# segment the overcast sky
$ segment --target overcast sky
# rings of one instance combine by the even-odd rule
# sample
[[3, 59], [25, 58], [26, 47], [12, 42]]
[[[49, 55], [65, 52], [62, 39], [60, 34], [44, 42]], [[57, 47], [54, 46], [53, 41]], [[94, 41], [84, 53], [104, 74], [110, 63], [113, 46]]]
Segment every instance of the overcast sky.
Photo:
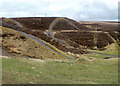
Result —
[[118, 1], [120, 0], [1, 0], [0, 3], [0, 17], [57, 17], [66, 17], [77, 20], [88, 21], [93, 21], [100, 20], [98, 21], [109, 20], [117, 20], [118, 18]]

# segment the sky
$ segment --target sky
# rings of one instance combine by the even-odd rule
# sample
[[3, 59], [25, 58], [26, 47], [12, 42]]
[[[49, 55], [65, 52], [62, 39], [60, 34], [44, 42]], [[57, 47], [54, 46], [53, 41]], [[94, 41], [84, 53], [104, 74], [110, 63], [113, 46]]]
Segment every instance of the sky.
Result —
[[82, 21], [105, 21], [110, 20], [114, 21], [118, 19], [118, 1], [120, 0], [0, 0], [0, 17], [9, 17], [7, 18], [14, 17], [67, 17], [75, 20]]

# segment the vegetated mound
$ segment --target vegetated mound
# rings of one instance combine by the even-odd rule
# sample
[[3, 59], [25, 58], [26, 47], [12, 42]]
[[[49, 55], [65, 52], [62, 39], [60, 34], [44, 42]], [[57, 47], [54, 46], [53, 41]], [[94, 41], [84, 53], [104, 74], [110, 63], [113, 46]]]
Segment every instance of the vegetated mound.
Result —
[[22, 18], [11, 18], [21, 23], [24, 27], [34, 30], [45, 30], [49, 28], [49, 26], [54, 19], [56, 19], [56, 17], [26, 17]]
[[90, 29], [86, 27], [82, 25], [81, 25], [77, 22], [73, 20], [67, 18], [61, 17], [27, 17], [23, 18], [11, 18], [17, 21], [18, 22], [20, 22], [24, 27], [34, 30], [32, 29], [37, 30], [35, 29], [42, 30], [48, 30], [50, 27], [54, 27], [50, 29], [57, 30], [72, 30], [70, 29], [75, 30], [76, 28], [75, 27], [79, 28], [78, 29], [88, 30]]
[[77, 22], [73, 20], [66, 18], [58, 18], [60, 17], [56, 18], [53, 22], [51, 22], [49, 29], [50, 30], [56, 31], [67, 30], [85, 30], [89, 31], [91, 29], [86, 27], [82, 25], [81, 25]]
[[1, 38], [2, 36], [2, 46], [3, 50], [12, 55], [15, 55], [20, 57], [24, 56], [32, 58], [43, 59], [64, 59], [64, 57], [48, 49], [37, 43], [31, 39], [12, 29], [3, 27], [0, 27], [0, 28], [2, 31]]
[[[78, 53], [78, 54], [89, 53], [83, 50], [84, 49], [88, 49], [86, 48], [95, 49], [94, 47], [96, 47], [101, 50], [104, 50], [106, 46], [112, 43], [113, 43], [112, 37], [111, 39], [107, 34], [103, 32], [99, 32], [99, 33], [94, 31], [93, 33], [92, 30], [93, 32], [92, 28], [89, 28], [83, 25], [82, 25], [75, 21], [67, 18], [59, 17], [26, 17], [24, 18], [11, 18], [11, 20], [15, 20], [15, 21], [20, 23], [23, 27], [20, 29], [14, 27], [13, 29], [19, 30], [35, 36], [44, 40], [49, 43], [53, 45], [57, 48], [63, 51], [67, 52]], [[3, 21], [3, 25], [8, 28], [9, 24], [8, 22], [6, 26]], [[69, 46], [71, 47], [68, 47], [66, 46], [65, 43]], [[47, 32], [47, 35], [44, 33]]]

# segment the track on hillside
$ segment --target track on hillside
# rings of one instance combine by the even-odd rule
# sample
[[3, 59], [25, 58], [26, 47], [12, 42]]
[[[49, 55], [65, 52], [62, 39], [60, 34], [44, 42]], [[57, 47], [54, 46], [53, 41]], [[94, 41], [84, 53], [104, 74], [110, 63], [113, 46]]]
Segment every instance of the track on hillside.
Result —
[[22, 33], [21, 34], [26, 36], [27, 37], [31, 39], [37, 43], [50, 50], [56, 53], [65, 57], [66, 59], [75, 60], [75, 58], [71, 56], [68, 56], [64, 55], [57, 51], [53, 49], [49, 46], [47, 45], [49, 44], [47, 44], [42, 40], [41, 39], [34, 36], [30, 34], [29, 34], [19, 31], [16, 32]]

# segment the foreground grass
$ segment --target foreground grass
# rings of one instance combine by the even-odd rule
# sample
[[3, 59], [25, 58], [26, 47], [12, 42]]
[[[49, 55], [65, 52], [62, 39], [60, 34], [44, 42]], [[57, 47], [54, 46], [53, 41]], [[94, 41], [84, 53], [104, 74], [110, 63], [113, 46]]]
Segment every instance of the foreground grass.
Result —
[[22, 83], [27, 84], [25, 83], [38, 84], [36, 83], [43, 84], [100, 84], [117, 84], [118, 82], [118, 64], [117, 59], [111, 59], [107, 60], [101, 59], [97, 59], [93, 61], [89, 62], [84, 62], [80, 63], [78, 62], [60, 61], [62, 62], [54, 61], [48, 61], [42, 62], [40, 61], [30, 60], [23, 58], [3, 58], [3, 83], [11, 84], [15, 83], [19, 84]]

